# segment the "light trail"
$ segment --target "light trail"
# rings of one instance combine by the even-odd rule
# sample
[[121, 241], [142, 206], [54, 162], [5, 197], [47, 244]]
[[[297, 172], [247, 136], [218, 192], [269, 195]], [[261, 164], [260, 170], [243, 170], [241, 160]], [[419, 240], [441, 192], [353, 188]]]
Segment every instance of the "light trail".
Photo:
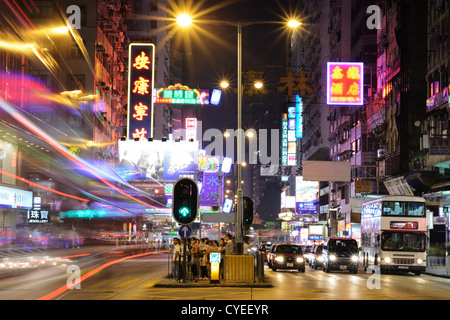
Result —
[[67, 283], [67, 284], [52, 292], [35, 300], [50, 300], [55, 298], [61, 294], [79, 284], [83, 281], [96, 274], [102, 270], [114, 264], [127, 260], [153, 254], [160, 253], [168, 253], [169, 251], [165, 250], [163, 251], [149, 252], [125, 257], [108, 262], [96, 268], [85, 274], [75, 281], [71, 283]]

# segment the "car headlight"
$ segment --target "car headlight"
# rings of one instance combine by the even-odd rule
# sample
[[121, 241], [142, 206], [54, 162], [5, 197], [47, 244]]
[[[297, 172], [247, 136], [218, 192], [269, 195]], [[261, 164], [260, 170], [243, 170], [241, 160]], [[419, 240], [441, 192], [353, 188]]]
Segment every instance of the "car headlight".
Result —
[[322, 256], [318, 256], [317, 258], [316, 256], [316, 260], [322, 262], [323, 261], [323, 257]]
[[299, 263], [303, 263], [304, 259], [301, 257], [299, 257], [295, 260]]
[[423, 260], [422, 259], [418, 259], [417, 262], [418, 264], [422, 264], [423, 262]]
[[282, 256], [278, 256], [274, 259], [278, 262], [283, 262], [284, 261], [284, 257]]
[[353, 262], [357, 262], [358, 260], [358, 256], [354, 255], [351, 257], [351, 261]]
[[335, 261], [336, 260], [336, 256], [334, 255], [330, 255], [329, 259], [331, 260], [329, 261]]
[[388, 257], [387, 257], [384, 259], [385, 263], [390, 263], [391, 261], [392, 260]]

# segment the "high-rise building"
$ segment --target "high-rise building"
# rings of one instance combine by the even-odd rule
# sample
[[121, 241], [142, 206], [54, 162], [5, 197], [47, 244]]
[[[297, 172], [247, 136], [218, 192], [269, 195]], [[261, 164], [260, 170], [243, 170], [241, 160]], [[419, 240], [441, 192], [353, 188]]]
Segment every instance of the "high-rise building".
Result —
[[[126, 1], [130, 9], [126, 16], [125, 24], [126, 26], [126, 34], [131, 42], [137, 42], [152, 43], [156, 46], [155, 59], [155, 88], [165, 88], [172, 84], [171, 69], [172, 55], [168, 24], [167, 13], [168, 1], [164, 0], [154, 0], [150, 1], [140, 0], [135, 1]], [[164, 137], [168, 137], [172, 127], [172, 106], [168, 104], [158, 104], [154, 106], [153, 125], [153, 135], [154, 139], [160, 140]]]
[[[2, 2], [0, 26], [2, 38], [12, 45], [0, 47], [0, 97], [16, 109], [23, 118], [9, 117], [4, 108], [1, 117], [10, 125], [1, 124], [3, 135], [1, 139], [2, 148], [8, 147], [11, 166], [2, 170], [1, 183], [12, 192], [25, 192], [26, 197], [30, 197], [34, 208], [38, 202], [40, 210], [34, 210], [33, 215], [44, 214], [47, 222], [60, 220], [59, 212], [75, 209], [88, 209], [90, 202], [82, 192], [95, 192], [83, 180], [84, 174], [77, 172], [78, 166], [70, 162], [71, 154], [89, 162], [96, 161], [99, 170], [106, 163], [113, 164], [117, 159], [117, 141], [122, 135], [124, 105], [126, 104], [126, 48], [128, 43], [123, 30], [123, 19], [128, 7], [124, 1], [79, 1], [74, 5], [68, 1], [36, 1], [30, 6], [22, 2]], [[5, 218], [1, 230], [10, 232], [11, 238], [7, 241], [16, 242], [22, 241], [19, 230], [25, 230], [31, 223], [29, 206], [13, 206], [2, 209]], [[44, 223], [38, 226], [47, 227]]]

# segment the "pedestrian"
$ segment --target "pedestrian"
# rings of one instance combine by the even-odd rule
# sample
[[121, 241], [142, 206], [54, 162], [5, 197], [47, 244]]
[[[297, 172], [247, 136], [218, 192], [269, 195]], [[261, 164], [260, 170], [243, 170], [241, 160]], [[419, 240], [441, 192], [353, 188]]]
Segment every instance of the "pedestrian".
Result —
[[191, 238], [183, 239], [185, 242], [186, 240], [186, 269], [187, 267], [186, 274], [186, 281], [189, 282], [192, 280], [191, 259], [192, 261], [191, 252]]
[[203, 254], [201, 264], [201, 279], [208, 279], [208, 273], [209, 255], [210, 247], [208, 242], [208, 238], [204, 238], [205, 241], [203, 242], [205, 243], [202, 250]]
[[245, 255], [249, 255], [250, 253], [249, 237], [247, 235], [244, 239], [243, 250], [243, 254]]
[[225, 255], [233, 255], [234, 253], [234, 245], [233, 238], [231, 234], [227, 234], [226, 236], [225, 251]]
[[173, 241], [173, 247], [172, 252], [173, 256], [172, 263], [172, 269], [173, 277], [175, 281], [179, 281], [180, 280], [181, 262], [181, 249], [180, 242], [178, 238], [174, 238]]
[[192, 256], [191, 263], [191, 268], [194, 282], [197, 282], [199, 274], [199, 243], [198, 239], [194, 238], [193, 237], [192, 242], [193, 242], [191, 250], [191, 258]]

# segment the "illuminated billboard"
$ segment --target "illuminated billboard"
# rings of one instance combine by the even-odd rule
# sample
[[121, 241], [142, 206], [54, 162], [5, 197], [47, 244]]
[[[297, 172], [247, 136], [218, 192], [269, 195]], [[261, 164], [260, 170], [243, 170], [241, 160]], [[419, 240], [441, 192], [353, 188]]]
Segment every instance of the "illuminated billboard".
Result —
[[128, 84], [128, 101], [127, 124], [127, 139], [147, 139], [153, 136], [153, 105], [152, 94], [154, 87], [154, 71], [155, 49], [154, 44], [146, 43], [131, 43], [129, 46]]
[[363, 71], [364, 67], [363, 63], [353, 62], [328, 62], [327, 67], [327, 105], [363, 105]]
[[305, 181], [302, 176], [296, 176], [296, 182], [295, 180], [296, 188], [296, 192], [295, 196], [296, 200], [296, 214], [318, 214], [319, 190], [319, 181]]
[[173, 141], [147, 141], [143, 140], [139, 141], [127, 140], [129, 141], [119, 141], [119, 163], [115, 170], [120, 170], [124, 168], [132, 168], [132, 171], [140, 173], [139, 179], [149, 179], [153, 181], [166, 182], [170, 182], [177, 181], [179, 178], [186, 177], [196, 180], [197, 176], [198, 158], [198, 143], [193, 142], [181, 141], [177, 142]]

